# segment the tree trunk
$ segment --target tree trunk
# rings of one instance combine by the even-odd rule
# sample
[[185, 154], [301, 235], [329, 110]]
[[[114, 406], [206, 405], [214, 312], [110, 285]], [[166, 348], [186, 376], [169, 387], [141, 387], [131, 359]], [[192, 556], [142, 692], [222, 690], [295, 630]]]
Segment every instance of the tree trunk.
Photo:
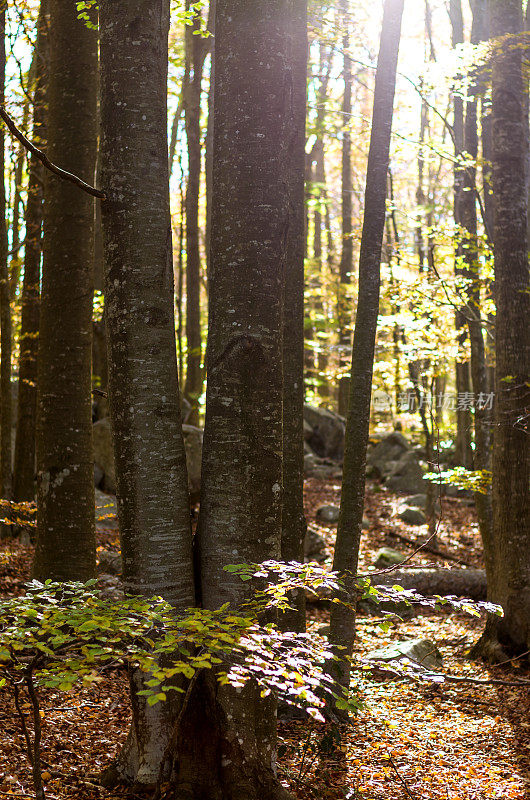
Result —
[[[333, 569], [339, 572], [350, 588], [356, 574], [364, 504], [366, 452], [368, 443], [373, 365], [379, 308], [381, 252], [384, 232], [387, 179], [397, 63], [404, 0], [386, 0], [384, 10], [376, 79], [371, 136], [367, 172], [364, 219], [359, 264], [359, 287], [358, 306], [353, 345], [349, 404], [347, 417], [341, 502]], [[331, 641], [333, 645], [345, 647], [347, 655], [351, 654], [355, 632], [355, 614], [342, 605], [333, 605], [331, 612]], [[345, 688], [349, 685], [349, 665], [342, 659], [331, 664], [331, 672]]]
[[[107, 197], [102, 206], [105, 270], [106, 319], [109, 345], [109, 398], [113, 431], [119, 519], [126, 592], [161, 596], [180, 609], [194, 603], [188, 487], [181, 421], [175, 339], [173, 278], [166, 126], [169, 0], [104, 0], [100, 2], [102, 151], [101, 174]], [[140, 675], [131, 675], [134, 722], [126, 744], [105, 779], [110, 783], [118, 781], [152, 785], [157, 782], [162, 755], [170, 737], [177, 703], [172, 701], [150, 708], [136, 692], [143, 684]]]
[[202, 371], [202, 352], [200, 311], [201, 263], [199, 244], [199, 202], [201, 167], [201, 140], [200, 119], [203, 65], [205, 54], [205, 40], [199, 35], [193, 35], [201, 27], [201, 16], [199, 11], [194, 19], [193, 27], [186, 26], [185, 37], [186, 44], [187, 78], [185, 89], [185, 117], [188, 151], [188, 179], [186, 197], [186, 333], [187, 345], [186, 378], [184, 388], [184, 395], [192, 407], [188, 421], [194, 425], [199, 425], [199, 398], [202, 393], [203, 380]]
[[[47, 173], [45, 183], [42, 291], [38, 364], [37, 470], [38, 519], [34, 574], [37, 579], [86, 580], [95, 574], [94, 490], [91, 403], [91, 335], [93, 296], [94, 200], [76, 186]], [[78, 19], [75, 5], [66, 5], [60, 0], [50, 0], [50, 64], [48, 94], [48, 155], [52, 161], [92, 183], [94, 179], [97, 139], [96, 121], [97, 99], [97, 35]]]
[[[292, 131], [293, 107], [299, 104], [290, 73], [289, 33], [293, 14], [301, 9], [289, 0], [268, 0], [249, 4], [247, 0], [217, 0], [216, 19], [214, 144], [207, 400], [198, 555], [202, 603], [212, 609], [228, 601], [237, 605], [249, 591], [236, 576], [223, 570], [227, 564], [262, 561], [281, 556], [282, 514], [282, 401], [283, 281], [289, 248], [289, 207], [292, 176], [289, 159], [298, 156], [300, 131]], [[211, 738], [223, 737], [222, 751], [231, 754], [237, 741], [235, 769], [230, 755], [219, 764], [206, 792], [193, 781], [187, 797], [250, 800], [288, 796], [274, 776], [275, 744], [275, 718], [273, 708], [258, 698], [251, 686], [240, 696], [232, 688], [216, 692], [215, 710], [209, 712]], [[189, 783], [187, 763], [177, 776], [177, 784]], [[194, 741], [202, 729], [194, 723], [186, 739]], [[202, 750], [193, 754], [198, 774], [203, 758]], [[231, 720], [226, 732], [216, 721]], [[197, 706], [192, 702], [189, 713], [197, 714]], [[299, 109], [294, 114], [302, 125]]]
[[[38, 360], [40, 308], [41, 241], [43, 210], [43, 168], [36, 156], [30, 155], [29, 164], [28, 192], [25, 219], [26, 232], [23, 282], [21, 298], [21, 314], [17, 424], [14, 461], [13, 498], [16, 502], [33, 500], [35, 496], [35, 444], [37, 401], [37, 368]], [[33, 120], [33, 140], [38, 147], [44, 146], [46, 141], [46, 101], [48, 74], [48, 57], [47, 0], [41, 0], [35, 54], [35, 78]]]
[[[473, 464], [474, 470], [491, 470], [490, 436], [491, 422], [487, 399], [488, 385], [481, 314], [481, 279], [477, 232], [476, 183], [476, 161], [478, 153], [477, 109], [478, 75], [474, 77], [469, 89], [466, 107], [465, 136], [465, 149], [472, 162], [465, 171], [460, 207], [461, 222], [463, 229], [463, 256], [466, 267], [464, 274], [468, 281], [467, 297], [468, 301], [467, 314], [471, 351], [471, 371], [474, 399], [474, 416], [475, 446]], [[475, 502], [488, 574], [492, 577], [492, 517], [491, 494], [475, 492]], [[486, 1], [478, 0], [473, 5], [473, 22], [470, 42], [476, 45], [485, 38], [484, 23]]]
[[[8, 271], [8, 245], [6, 216], [5, 169], [5, 146], [4, 125], [0, 133], [1, 162], [0, 181], [0, 332], [1, 348], [0, 371], [0, 463], [1, 497], [10, 500], [12, 493], [12, 400], [11, 377], [12, 345], [12, 328]], [[0, 102], [4, 105], [5, 81], [5, 29], [6, 11], [0, 13], [0, 34], [2, 41], [0, 52]]]
[[[304, 297], [305, 177], [305, 141], [307, 74], [307, 0], [292, 0], [292, 32], [293, 50], [291, 63], [293, 96], [290, 125], [289, 147], [290, 187], [289, 222], [284, 293], [283, 353], [283, 494], [281, 560], [303, 562], [303, 547], [306, 530], [303, 496], [304, 478], [304, 446], [303, 423], [304, 385]], [[284, 614], [283, 625], [294, 630], [305, 630], [305, 611], [304, 596], [301, 591], [296, 600], [297, 612]]]
[[351, 330], [352, 310], [349, 304], [348, 289], [352, 281], [353, 261], [352, 214], [352, 187], [351, 142], [352, 82], [352, 66], [349, 52], [350, 44], [350, 13], [349, 0], [341, 0], [341, 8], [344, 28], [343, 43], [344, 65], [343, 69], [344, 85], [343, 107], [342, 154], [342, 247], [339, 271], [338, 312], [339, 328], [339, 359], [340, 367], [338, 413], [343, 416], [347, 415], [349, 396], [350, 376], [341, 373], [346, 372], [351, 345]]
[[528, 557], [530, 538], [530, 450], [525, 419], [529, 404], [530, 346], [530, 305], [527, 239], [527, 204], [526, 181], [527, 125], [522, 43], [517, 35], [522, 29], [522, 10], [520, 0], [495, 0], [490, 6], [493, 43], [492, 75], [493, 181], [495, 212], [494, 238], [496, 319], [496, 382], [493, 460], [493, 505], [494, 573], [489, 589], [491, 600], [503, 606], [504, 618], [491, 617], [477, 650], [492, 658], [497, 658], [499, 645], [509, 652], [521, 652], [530, 648], [530, 563]]
[[415, 589], [424, 596], [443, 595], [451, 595], [478, 600], [485, 600], [487, 591], [485, 570], [475, 569], [436, 569], [430, 568], [416, 569], [399, 568], [385, 575], [375, 575], [372, 579], [372, 585], [392, 586], [397, 584], [405, 589]]

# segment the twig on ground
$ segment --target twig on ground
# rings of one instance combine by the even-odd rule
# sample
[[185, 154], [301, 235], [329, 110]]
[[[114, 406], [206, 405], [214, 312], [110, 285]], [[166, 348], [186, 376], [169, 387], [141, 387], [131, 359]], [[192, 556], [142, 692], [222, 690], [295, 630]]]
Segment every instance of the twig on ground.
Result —
[[400, 773], [397, 767], [390, 754], [388, 754], [388, 758], [389, 762], [395, 771], [398, 778], [402, 784], [408, 797], [412, 800], [415, 800], [415, 798], [408, 786], [407, 782]]

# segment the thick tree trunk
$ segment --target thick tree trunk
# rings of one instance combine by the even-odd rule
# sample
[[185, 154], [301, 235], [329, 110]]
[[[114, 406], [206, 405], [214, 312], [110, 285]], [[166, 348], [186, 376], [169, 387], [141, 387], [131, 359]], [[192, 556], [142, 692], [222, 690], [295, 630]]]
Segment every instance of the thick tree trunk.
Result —
[[199, 243], [199, 202], [201, 167], [201, 139], [200, 120], [203, 66], [206, 51], [204, 38], [193, 33], [201, 28], [200, 11], [195, 18], [193, 27], [186, 26], [185, 37], [186, 41], [187, 79], [184, 98], [186, 131], [188, 148], [188, 177], [186, 197], [186, 335], [187, 345], [186, 378], [184, 388], [184, 395], [192, 407], [188, 421], [194, 425], [199, 425], [199, 399], [203, 387], [202, 360], [201, 324], [200, 314], [201, 262]]
[[352, 282], [353, 261], [352, 214], [352, 186], [351, 141], [352, 83], [352, 68], [350, 52], [350, 13], [349, 0], [341, 0], [342, 25], [344, 25], [343, 46], [344, 65], [343, 70], [344, 88], [343, 105], [342, 156], [341, 174], [342, 188], [342, 246], [339, 270], [338, 313], [339, 329], [339, 362], [341, 366], [341, 375], [339, 379], [338, 409], [339, 415], [346, 416], [348, 410], [350, 377], [342, 372], [347, 370], [351, 344], [351, 329], [352, 310], [349, 304], [348, 289]]
[[[102, 206], [105, 270], [106, 319], [109, 345], [109, 395], [115, 455], [118, 505], [125, 585], [127, 592], [161, 596], [179, 608], [194, 604], [189, 505], [185, 455], [182, 433], [175, 340], [172, 253], [169, 205], [169, 181], [166, 127], [169, 0], [104, 0], [100, 3], [102, 152], [101, 174], [107, 197]], [[157, 782], [162, 755], [170, 738], [177, 703], [172, 701], [150, 708], [136, 692], [142, 684], [140, 675], [131, 675], [134, 722], [126, 744], [106, 778], [108, 782], [122, 781], [149, 785]]]
[[489, 589], [491, 600], [503, 605], [504, 618], [491, 618], [477, 650], [495, 658], [497, 643], [510, 652], [527, 650], [530, 645], [530, 563], [528, 557], [530, 538], [530, 452], [526, 418], [529, 403], [530, 347], [530, 305], [527, 239], [527, 204], [526, 181], [527, 125], [522, 43], [517, 35], [522, 29], [521, 0], [493, 0], [490, 5], [493, 42], [492, 74], [493, 182], [495, 213], [494, 236], [496, 318], [496, 382], [493, 463], [493, 508], [494, 570]]
[[[38, 412], [37, 435], [38, 525], [34, 570], [35, 577], [62, 580], [86, 580], [95, 574], [94, 495], [91, 404], [91, 327], [93, 299], [93, 260], [94, 200], [74, 185], [47, 174], [45, 184], [42, 290], [38, 366]], [[75, 4], [65, 4], [60, 0], [50, 0], [50, 65], [48, 95], [48, 153], [51, 160], [91, 183], [94, 179], [97, 137], [96, 124], [97, 84], [97, 35], [78, 20]]]
[[[283, 495], [281, 560], [303, 562], [303, 546], [306, 529], [303, 498], [304, 468], [303, 408], [304, 400], [304, 315], [305, 159], [306, 96], [307, 86], [307, 0], [292, 0], [292, 14], [291, 27], [293, 47], [291, 61], [293, 96], [290, 125], [289, 148], [290, 185], [289, 222], [284, 292], [283, 349]], [[295, 630], [305, 630], [305, 606], [300, 592], [295, 613], [288, 612], [284, 617], [283, 624]]]
[[[0, 179], [0, 339], [1, 345], [0, 376], [0, 497], [10, 500], [12, 493], [12, 401], [11, 378], [12, 344], [12, 328], [8, 271], [8, 244], [6, 220], [5, 163], [5, 148], [4, 125], [0, 133], [1, 162]], [[0, 48], [0, 102], [4, 105], [5, 81], [5, 25], [6, 11], [0, 14], [0, 34], [2, 41]]]
[[[236, 576], [223, 570], [229, 564], [260, 561], [281, 556], [282, 514], [282, 463], [283, 459], [282, 404], [283, 282], [289, 245], [289, 206], [292, 175], [289, 163], [292, 153], [288, 131], [292, 124], [294, 100], [290, 71], [289, 32], [295, 7], [290, 0], [264, 0], [258, 4], [242, 0], [217, 0], [216, 17], [214, 148], [207, 400], [198, 553], [202, 603], [215, 609], [225, 602], [240, 603], [248, 590]], [[229, 738], [237, 744], [237, 769], [225, 758], [211, 782], [208, 796], [198, 785], [185, 796], [246, 800], [288, 796], [274, 776], [275, 746], [275, 711], [249, 688], [242, 696], [230, 688], [217, 693], [212, 719], [230, 719]], [[187, 739], [201, 733], [195, 724]], [[190, 713], [198, 712], [190, 703]]]
[[[384, 232], [387, 178], [397, 63], [404, 0], [386, 0], [384, 10], [377, 70], [365, 198], [365, 211], [359, 263], [359, 296], [353, 346], [349, 404], [347, 416], [341, 504], [333, 566], [350, 586], [356, 575], [364, 505], [366, 453], [368, 441], [374, 353], [379, 309], [381, 252]], [[333, 605], [331, 613], [331, 641], [333, 645], [345, 647], [347, 655], [351, 653], [355, 634], [355, 615], [343, 605]], [[344, 687], [349, 685], [349, 666], [345, 660], [331, 663], [331, 671]]]
[[[40, 266], [42, 245], [41, 240], [43, 209], [43, 166], [34, 156], [30, 154], [29, 165], [28, 192], [25, 219], [26, 234], [23, 283], [21, 298], [21, 315], [17, 422], [14, 461], [13, 498], [16, 502], [33, 500], [35, 496], [35, 438], [36, 428], [38, 343], [40, 312]], [[47, 0], [41, 0], [35, 55], [35, 78], [33, 120], [33, 140], [38, 147], [44, 147], [46, 140], [46, 91], [48, 76], [48, 61]]]

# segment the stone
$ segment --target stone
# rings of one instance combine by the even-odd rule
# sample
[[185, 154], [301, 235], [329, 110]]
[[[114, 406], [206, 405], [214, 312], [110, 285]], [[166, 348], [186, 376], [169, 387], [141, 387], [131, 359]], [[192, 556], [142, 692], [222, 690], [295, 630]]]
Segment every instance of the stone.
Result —
[[375, 556], [374, 565], [379, 568], [385, 568], [393, 565], [402, 563], [406, 557], [403, 553], [388, 547], [382, 547], [376, 552]]
[[404, 522], [411, 525], [424, 525], [427, 521], [426, 517], [424, 513], [421, 509], [417, 508], [407, 507], [399, 514], [399, 518]]
[[332, 505], [324, 505], [317, 509], [316, 516], [317, 519], [323, 522], [330, 523], [337, 523], [339, 518], [340, 508], [336, 506]]
[[112, 439], [110, 419], [108, 417], [97, 421], [93, 425], [94, 461], [96, 465], [103, 473], [103, 479], [100, 483], [104, 491], [112, 494], [116, 494], [116, 485], [114, 455]]
[[370, 521], [365, 517], [363, 517], [362, 522], [362, 529], [365, 530], [369, 530], [370, 528]]
[[403, 455], [410, 451], [410, 444], [402, 433], [394, 431], [369, 450], [367, 454], [367, 463], [372, 469], [372, 473], [380, 477], [385, 477], [389, 474], [399, 461]]
[[412, 506], [418, 508], [425, 509], [427, 504], [427, 494], [417, 494], [406, 498], [406, 502], [408, 506]]
[[123, 568], [121, 553], [107, 550], [100, 550], [98, 554], [98, 570], [102, 573], [109, 575], [117, 576], [122, 574]]
[[341, 461], [344, 453], [345, 421], [342, 417], [327, 409], [313, 406], [304, 405], [304, 420], [313, 431], [307, 440], [312, 449], [319, 457], [326, 458], [336, 461]]
[[188, 474], [188, 483], [191, 503], [194, 504], [200, 499], [202, 458], [203, 438], [203, 430], [190, 425], [184, 424], [182, 428], [186, 453], [187, 468]]
[[311, 425], [304, 418], [303, 423], [303, 427], [304, 441], [307, 443], [311, 438], [313, 434], [313, 429]]
[[385, 485], [388, 490], [395, 492], [420, 493], [425, 487], [425, 483], [423, 479], [423, 472], [422, 468], [413, 452], [407, 451], [401, 458], [394, 467], [385, 481]]
[[368, 653], [365, 661], [386, 663], [397, 662], [405, 663], [407, 659], [423, 671], [439, 670], [443, 665], [443, 659], [435, 644], [431, 641], [427, 639], [412, 639], [390, 645]]
[[180, 400], [181, 406], [182, 421], [185, 425], [192, 411], [192, 406], [190, 402], [181, 394]]
[[95, 493], [96, 519], [96, 529], [114, 529], [118, 528], [117, 507], [116, 497], [105, 493], [96, 488]]
[[316, 531], [310, 527], [308, 527], [304, 541], [304, 558], [305, 562], [316, 561], [320, 563], [324, 562], [328, 556], [326, 543], [324, 537]]
[[99, 488], [102, 483], [104, 478], [104, 474], [103, 470], [99, 464], [94, 463], [94, 487]]

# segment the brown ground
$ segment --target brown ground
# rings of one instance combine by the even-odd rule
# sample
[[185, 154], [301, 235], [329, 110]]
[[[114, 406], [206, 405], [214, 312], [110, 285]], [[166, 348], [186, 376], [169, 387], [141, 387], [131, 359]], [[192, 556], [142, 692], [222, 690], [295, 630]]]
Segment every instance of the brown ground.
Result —
[[[355, 686], [366, 707], [335, 742], [332, 726], [297, 722], [280, 724], [280, 776], [300, 800], [309, 798], [363, 800], [528, 800], [530, 796], [530, 695], [527, 689], [503, 686], [447, 683], [437, 686], [385, 679], [376, 680], [361, 668], [354, 673]], [[48, 693], [43, 708], [43, 749], [46, 791], [48, 800], [89, 800], [124, 797], [118, 793], [110, 794], [97, 786], [97, 775], [123, 742], [129, 719], [126, 677], [121, 671], [106, 674], [100, 684], [68, 693]], [[418, 616], [397, 624], [384, 635], [370, 618], [360, 618], [355, 652], [360, 653], [406, 637], [432, 638], [444, 656], [444, 671], [453, 675], [485, 679], [495, 678], [507, 681], [525, 677], [525, 668], [517, 662], [493, 669], [466, 661], [465, 651], [478, 636], [484, 621], [449, 612]], [[9, 696], [0, 691], [0, 798], [32, 798], [30, 772], [23, 753], [23, 741]], [[368, 488], [366, 513], [371, 528], [365, 532], [361, 556], [363, 571], [372, 563], [374, 551], [385, 544], [409, 554], [413, 550], [391, 535], [395, 531], [413, 538], [425, 530], [408, 528], [394, 516], [400, 499], [373, 485]], [[440, 549], [473, 566], [481, 566], [481, 550], [474, 511], [461, 500], [444, 500], [438, 540]], [[6, 595], [20, 592], [28, 574], [33, 549], [3, 542], [0, 552], [0, 593]], [[315, 524], [315, 511], [321, 504], [338, 503], [339, 482], [310, 480], [306, 481], [306, 509], [309, 522]], [[328, 619], [326, 610], [310, 608], [309, 615], [312, 628]], [[100, 534], [100, 546], [118, 547], [115, 531]], [[413, 563], [444, 563], [436, 556], [417, 554]], [[318, 525], [331, 549], [335, 527]]]

